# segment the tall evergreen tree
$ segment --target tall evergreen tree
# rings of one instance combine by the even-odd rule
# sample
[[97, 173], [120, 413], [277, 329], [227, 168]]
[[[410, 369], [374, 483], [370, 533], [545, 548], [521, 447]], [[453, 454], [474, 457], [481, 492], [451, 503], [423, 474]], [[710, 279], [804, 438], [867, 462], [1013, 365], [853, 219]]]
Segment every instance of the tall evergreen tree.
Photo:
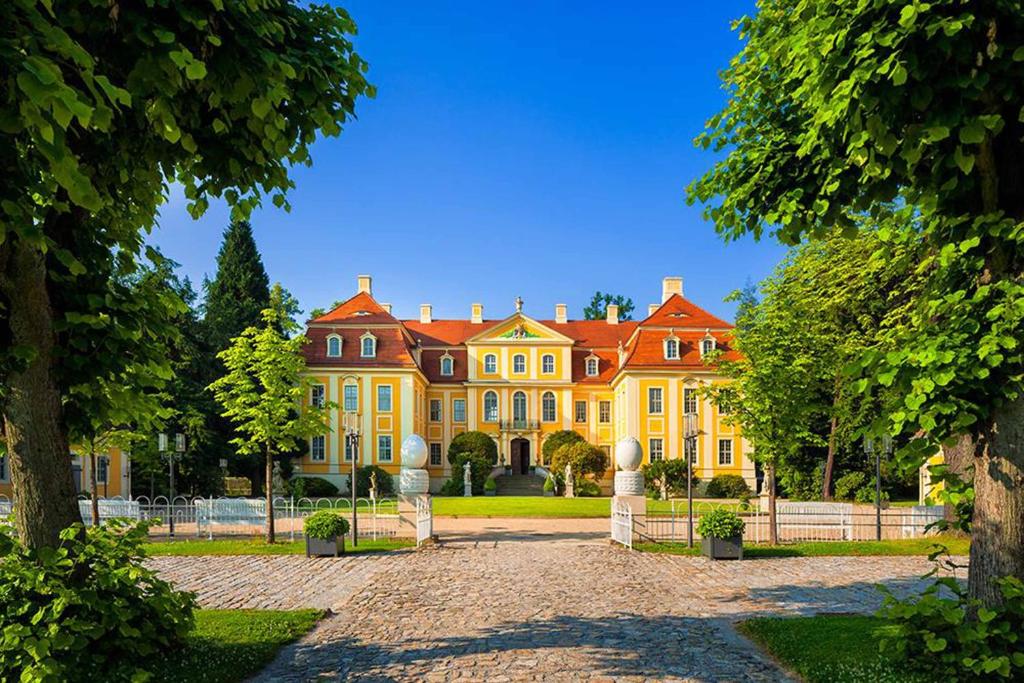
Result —
[[225, 230], [224, 237], [217, 259], [217, 270], [212, 280], [205, 280], [203, 286], [205, 291], [204, 324], [208, 343], [215, 353], [227, 348], [231, 340], [247, 328], [259, 324], [261, 311], [268, 307], [270, 299], [269, 280], [254, 239], [249, 221], [235, 221]]

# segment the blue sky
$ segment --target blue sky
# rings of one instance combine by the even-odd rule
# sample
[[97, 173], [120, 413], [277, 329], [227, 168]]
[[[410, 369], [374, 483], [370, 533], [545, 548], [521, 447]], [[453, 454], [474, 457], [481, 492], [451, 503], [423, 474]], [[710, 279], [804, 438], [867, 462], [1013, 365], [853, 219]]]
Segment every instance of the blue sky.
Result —
[[[296, 169], [291, 214], [268, 205], [251, 219], [270, 277], [296, 294], [305, 310], [353, 295], [357, 273], [372, 274], [376, 299], [393, 304], [399, 317], [417, 317], [420, 303], [432, 303], [435, 318], [468, 318], [471, 302], [482, 301], [487, 318], [510, 315], [516, 295], [523, 297], [527, 315], [550, 319], [555, 303], [569, 303], [570, 317], [577, 318], [595, 289], [628, 295], [641, 311], [658, 299], [663, 275], [682, 275], [685, 295], [714, 313], [731, 318], [735, 307], [721, 300], [731, 291], [768, 274], [784, 251], [772, 242], [724, 243], [685, 199], [684, 187], [711, 164], [712, 156], [693, 147], [692, 139], [724, 101], [717, 74], [741, 45], [728, 23], [753, 7], [751, 2], [648, 2], [630, 6], [601, 2], [435, 2], [348, 0], [345, 4], [360, 28], [356, 49], [370, 64], [369, 78], [378, 88], [378, 98], [359, 103], [358, 117], [340, 137], [315, 144], [313, 167]], [[152, 239], [196, 284], [212, 271], [228, 210], [215, 204], [199, 222], [188, 217], [181, 193], [174, 193]]]

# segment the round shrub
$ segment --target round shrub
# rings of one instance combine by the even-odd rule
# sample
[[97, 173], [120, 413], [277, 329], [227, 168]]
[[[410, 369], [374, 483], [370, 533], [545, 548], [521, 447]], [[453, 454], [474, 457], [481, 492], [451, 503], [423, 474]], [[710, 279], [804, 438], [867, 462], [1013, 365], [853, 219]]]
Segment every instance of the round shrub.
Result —
[[23, 546], [5, 524], [0, 527], [0, 612], [3, 616], [3, 636], [0, 640], [0, 680], [43, 681], [76, 681], [145, 679], [147, 665], [159, 658], [159, 654], [179, 648], [194, 623], [195, 597], [190, 593], [178, 592], [143, 563], [148, 525], [115, 520], [86, 530], [79, 523], [61, 532], [61, 545], [55, 549], [30, 550]]
[[734, 512], [719, 508], [701, 516], [697, 528], [698, 534], [703, 538], [729, 539], [738, 536], [742, 536], [745, 526], [744, 521]]
[[[687, 464], [685, 459], [675, 459], [673, 460], [658, 460], [643, 466], [641, 470], [644, 476], [645, 486], [648, 493], [654, 495], [660, 495], [662, 483], [664, 482], [668, 496], [676, 496], [685, 494], [687, 482]], [[699, 483], [699, 479], [694, 475], [691, 480], [695, 489]]]
[[706, 487], [706, 496], [714, 498], [741, 498], [745, 496], [749, 497], [752, 492], [743, 477], [733, 474], [721, 474], [713, 477]]
[[485, 481], [483, 489], [486, 491], [497, 491], [497, 485], [495, 479], [492, 477], [488, 477]]
[[598, 484], [590, 480], [582, 480], [574, 492], [576, 496], [583, 497], [601, 497], [601, 490]]
[[566, 465], [571, 465], [575, 485], [577, 490], [587, 476], [600, 476], [608, 469], [608, 457], [603, 450], [585, 441], [581, 440], [565, 444], [555, 451], [551, 463], [551, 468], [556, 475], [564, 477]]
[[297, 477], [291, 480], [291, 487], [292, 495], [297, 498], [308, 497], [308, 498], [327, 497], [331, 497], [338, 496], [339, 488], [327, 480], [319, 477], [304, 477]]
[[304, 522], [304, 533], [306, 537], [323, 540], [330, 540], [348, 533], [350, 526], [348, 520], [337, 512], [328, 510], [320, 510], [307, 517]]
[[481, 431], [470, 431], [455, 436], [450, 443], [447, 455], [449, 463], [454, 465], [457, 456], [467, 453], [471, 453], [487, 460], [490, 466], [496, 465], [498, 461], [498, 452], [496, 443], [491, 437]]
[[443, 485], [441, 495], [464, 495], [463, 475], [465, 463], [470, 462], [471, 482], [471, 487], [473, 495], [480, 495], [483, 491], [486, 480], [490, 477], [494, 464], [489, 457], [478, 453], [463, 453], [456, 456], [452, 465], [451, 478]]
[[382, 468], [374, 465], [367, 465], [357, 469], [357, 497], [368, 497], [370, 492], [371, 474], [376, 472], [377, 493], [378, 497], [385, 497], [395, 495], [395, 490], [394, 481], [392, 475]]
[[550, 465], [556, 451], [562, 446], [585, 441], [585, 439], [577, 432], [570, 430], [559, 430], [552, 433], [545, 438], [541, 447], [542, 461], [545, 466]]
[[543, 492], [549, 492], [553, 493], [555, 490], [555, 483], [553, 477], [547, 477], [543, 485]]

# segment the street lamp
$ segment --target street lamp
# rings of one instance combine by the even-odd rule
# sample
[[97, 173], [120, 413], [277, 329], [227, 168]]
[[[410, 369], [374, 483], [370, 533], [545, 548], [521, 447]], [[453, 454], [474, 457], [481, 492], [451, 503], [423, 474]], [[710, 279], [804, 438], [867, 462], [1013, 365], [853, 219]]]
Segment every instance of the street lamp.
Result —
[[876, 541], [882, 541], [881, 506], [881, 469], [880, 465], [883, 454], [887, 460], [892, 453], [892, 441], [890, 436], [887, 434], [882, 437], [881, 443], [876, 450], [873, 437], [866, 437], [864, 443], [864, 453], [870, 457], [874, 454], [875, 462], [876, 486], [875, 497], [876, 519]]
[[360, 434], [358, 412], [345, 412], [344, 417], [344, 424], [346, 444], [346, 449], [351, 455], [351, 465], [350, 486], [352, 515], [351, 526], [351, 545], [356, 548], [358, 542], [357, 523], [357, 473], [358, 449]]
[[162, 456], [167, 457], [169, 469], [169, 502], [168, 506], [169, 518], [169, 535], [172, 539], [175, 535], [174, 520], [174, 513], [173, 509], [175, 494], [175, 460], [182, 458], [186, 450], [186, 436], [182, 433], [176, 433], [174, 440], [174, 450], [170, 451], [168, 447], [168, 435], [161, 432], [158, 436], [158, 450]]
[[699, 432], [698, 427], [698, 414], [694, 412], [684, 413], [684, 444], [683, 453], [687, 463], [687, 490], [688, 512], [688, 546], [693, 548], [693, 512], [692, 479], [693, 459], [690, 453], [696, 453], [696, 445]]

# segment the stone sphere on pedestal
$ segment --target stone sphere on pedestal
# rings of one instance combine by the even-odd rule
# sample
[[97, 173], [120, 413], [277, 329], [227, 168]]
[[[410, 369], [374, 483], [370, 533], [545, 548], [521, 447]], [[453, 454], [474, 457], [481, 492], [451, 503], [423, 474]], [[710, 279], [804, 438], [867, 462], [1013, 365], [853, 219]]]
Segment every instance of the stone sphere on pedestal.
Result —
[[642, 472], [636, 471], [616, 471], [614, 477], [614, 495], [619, 496], [643, 496], [645, 488], [644, 476]]
[[411, 434], [402, 442], [401, 451], [401, 467], [404, 469], [411, 469], [416, 470], [423, 469], [427, 462], [428, 456], [428, 449], [427, 445], [422, 437], [416, 434]]
[[399, 484], [401, 493], [406, 495], [421, 494], [429, 493], [429, 475], [427, 471], [423, 469], [412, 469], [403, 467], [400, 472], [400, 480]]
[[642, 462], [643, 454], [642, 448], [638, 440], [634, 437], [625, 437], [617, 443], [615, 451], [615, 462], [620, 470], [628, 472], [633, 472], [637, 470]]

